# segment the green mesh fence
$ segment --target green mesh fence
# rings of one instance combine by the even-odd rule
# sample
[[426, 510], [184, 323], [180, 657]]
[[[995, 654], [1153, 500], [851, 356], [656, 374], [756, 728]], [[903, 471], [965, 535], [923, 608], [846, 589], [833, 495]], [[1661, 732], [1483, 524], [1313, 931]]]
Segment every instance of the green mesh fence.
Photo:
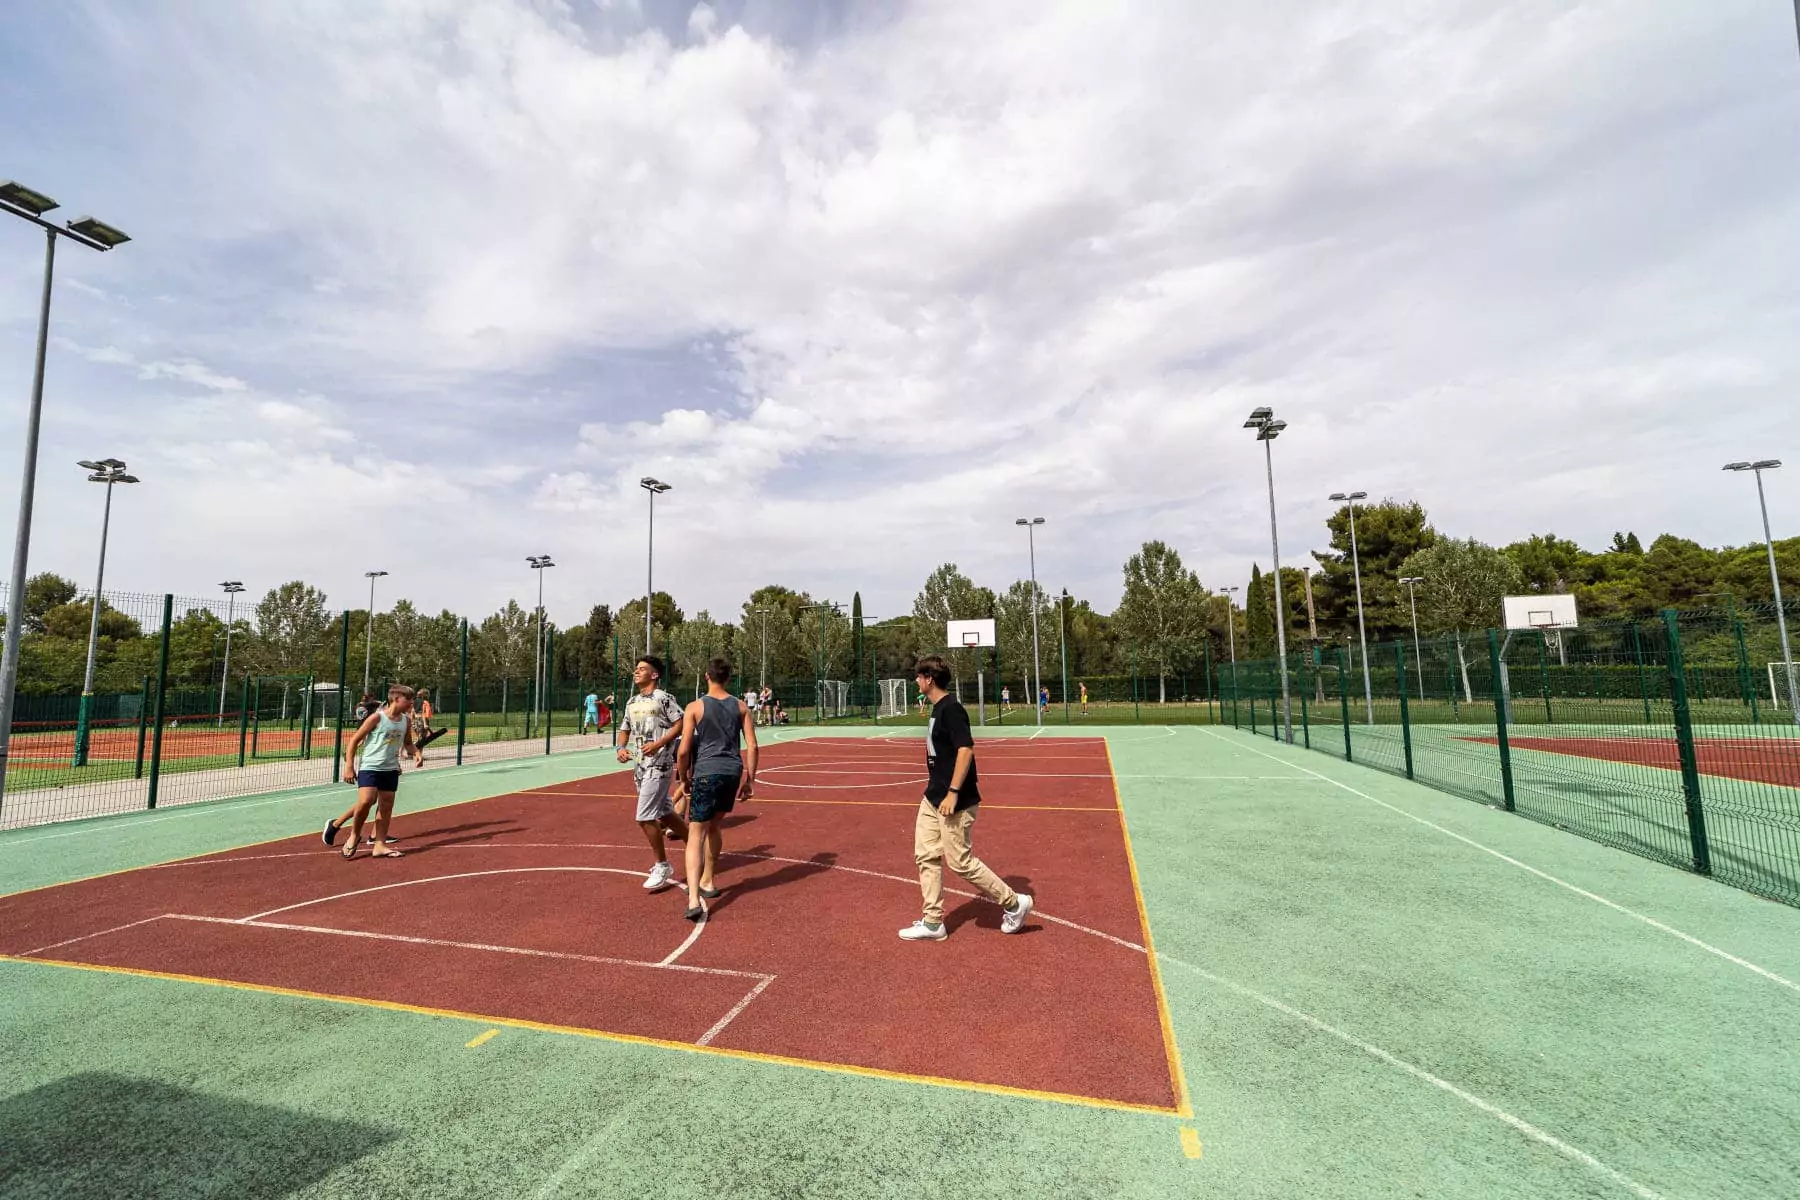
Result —
[[[1365, 660], [1357, 646], [1315, 646], [1289, 656], [1295, 744], [1408, 778], [1792, 904], [1800, 904], [1800, 729], [1789, 706], [1773, 607], [1663, 614], [1655, 620], [1591, 622], [1573, 630], [1482, 630], [1371, 646]], [[1279, 663], [1239, 663], [1223, 709], [1226, 720], [1261, 735], [1279, 735]]]

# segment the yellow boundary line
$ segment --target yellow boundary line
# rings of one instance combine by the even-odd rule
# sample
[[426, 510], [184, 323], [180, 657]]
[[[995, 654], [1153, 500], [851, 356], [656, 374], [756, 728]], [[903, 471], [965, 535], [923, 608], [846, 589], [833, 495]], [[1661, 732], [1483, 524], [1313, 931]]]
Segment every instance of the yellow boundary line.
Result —
[[1193, 1111], [1173, 1027], [1140, 883], [1140, 878], [1110, 750], [1108, 744], [1105, 748], [1108, 769], [1111, 776], [1121, 835], [1123, 840], [1148, 963], [1155, 994], [1171, 1082], [1177, 1101], [1177, 1113], [1181, 1118], [1192, 1119]]
[[0, 954], [0, 961], [158, 980], [458, 1020], [717, 1057], [1021, 1099], [1166, 1117], [1189, 1115], [1169, 1108], [1065, 1093], [1020, 1088], [845, 1064], [823, 1062], [760, 1052], [739, 1050], [499, 1016], [237, 981], [136, 968]]

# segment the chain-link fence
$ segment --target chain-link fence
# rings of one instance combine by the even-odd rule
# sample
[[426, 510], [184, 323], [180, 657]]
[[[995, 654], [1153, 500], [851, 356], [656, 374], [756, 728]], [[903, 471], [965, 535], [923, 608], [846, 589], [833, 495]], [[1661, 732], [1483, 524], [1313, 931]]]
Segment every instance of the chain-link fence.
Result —
[[[1652, 621], [1591, 621], [1571, 630], [1487, 630], [1372, 646], [1365, 661], [1353, 645], [1312, 647], [1290, 655], [1288, 717], [1296, 744], [1390, 772], [1792, 904], [1800, 904], [1800, 728], [1790, 707], [1773, 606], [1665, 614]], [[1243, 663], [1226, 683], [1225, 719], [1254, 732], [1285, 738], [1278, 660]], [[1790, 626], [1800, 606], [1789, 605]]]

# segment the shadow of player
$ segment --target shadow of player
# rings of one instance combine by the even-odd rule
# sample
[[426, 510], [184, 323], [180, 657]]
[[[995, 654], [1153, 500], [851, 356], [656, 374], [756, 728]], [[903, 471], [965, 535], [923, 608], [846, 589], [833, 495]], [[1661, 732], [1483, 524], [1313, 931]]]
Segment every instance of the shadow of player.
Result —
[[[954, 909], [947, 909], [944, 917], [946, 930], [953, 933], [964, 924], [973, 924], [977, 927], [999, 932], [1002, 920], [1002, 909], [984, 897], [966, 899]], [[1015, 892], [1035, 894], [1030, 877], [1021, 875], [1001, 876]], [[1030, 917], [1016, 936], [1040, 933], [1044, 928]], [[945, 870], [945, 886], [968, 886], [952, 873]]]
[[[727, 884], [721, 888], [722, 895], [711, 903], [711, 910], [717, 912], [727, 908], [738, 899], [752, 893], [786, 885], [828, 871], [836, 865], [838, 854], [830, 851], [820, 851], [804, 862], [782, 864], [776, 870]], [[765, 846], [754, 853], [767, 853]], [[752, 864], [765, 861], [753, 859]], [[723, 857], [731, 857], [729, 851]], [[725, 867], [721, 863], [721, 874]]]
[[415, 853], [453, 845], [489, 841], [501, 835], [530, 832], [527, 828], [507, 821], [483, 821], [414, 833], [396, 832], [396, 836], [405, 836], [405, 841]]

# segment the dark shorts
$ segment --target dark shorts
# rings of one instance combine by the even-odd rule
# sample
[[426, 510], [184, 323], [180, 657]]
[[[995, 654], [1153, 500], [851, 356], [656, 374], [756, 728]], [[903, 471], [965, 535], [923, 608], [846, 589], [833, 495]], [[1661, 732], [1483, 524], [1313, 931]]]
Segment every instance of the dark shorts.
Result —
[[357, 774], [357, 787], [362, 788], [373, 788], [381, 792], [396, 792], [399, 784], [401, 772], [397, 770], [359, 770]]
[[688, 820], [695, 822], [709, 821], [730, 813], [733, 809], [741, 778], [741, 773], [700, 776], [693, 780], [689, 809]]

